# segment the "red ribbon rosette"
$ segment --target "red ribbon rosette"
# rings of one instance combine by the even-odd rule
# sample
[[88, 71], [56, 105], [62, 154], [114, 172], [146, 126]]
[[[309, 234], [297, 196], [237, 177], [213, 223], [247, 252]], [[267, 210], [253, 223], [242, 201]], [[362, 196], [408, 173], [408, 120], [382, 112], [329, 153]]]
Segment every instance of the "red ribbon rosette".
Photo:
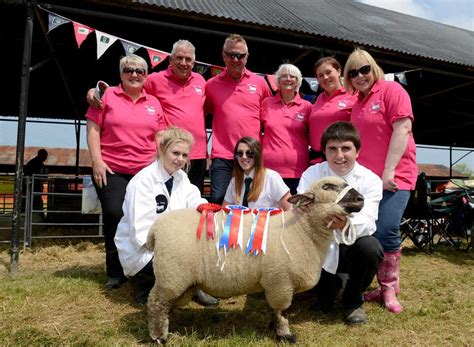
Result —
[[200, 240], [205, 221], [207, 220], [207, 227], [206, 229], [207, 239], [214, 239], [214, 213], [221, 211], [222, 206], [217, 204], [211, 203], [204, 203], [197, 206], [197, 211], [201, 213], [199, 224], [197, 230], [197, 236], [199, 240]]

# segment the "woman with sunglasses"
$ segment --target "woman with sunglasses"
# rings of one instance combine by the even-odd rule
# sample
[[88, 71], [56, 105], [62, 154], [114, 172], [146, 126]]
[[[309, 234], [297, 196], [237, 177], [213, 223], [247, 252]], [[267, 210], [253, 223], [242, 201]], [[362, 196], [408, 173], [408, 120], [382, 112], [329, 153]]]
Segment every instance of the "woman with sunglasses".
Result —
[[311, 149], [310, 156], [312, 164], [323, 162], [325, 158], [323, 151], [320, 146], [321, 141], [321, 137], [327, 127], [337, 121], [349, 121], [352, 107], [356, 100], [356, 96], [346, 91], [341, 82], [342, 67], [338, 61], [332, 57], [323, 57], [314, 64], [314, 74], [317, 79], [322, 92], [317, 98], [311, 110], [309, 118], [309, 138]]
[[106, 272], [108, 280], [104, 288], [109, 289], [118, 288], [126, 281], [114, 241], [117, 226], [123, 214], [122, 208], [127, 184], [135, 174], [154, 160], [156, 156], [155, 133], [165, 128], [161, 105], [155, 97], [144, 92], [143, 85], [147, 76], [147, 64], [144, 59], [136, 55], [128, 55], [119, 60], [121, 85], [107, 88], [102, 97], [103, 109], [89, 108], [86, 115], [87, 121], [87, 141], [92, 163], [93, 182], [102, 205], [106, 259]]
[[291, 204], [286, 200], [291, 196], [289, 188], [284, 182], [280, 175], [275, 171], [264, 167], [263, 162], [262, 149], [259, 141], [251, 137], [243, 137], [236, 143], [234, 151], [233, 176], [227, 189], [224, 199], [223, 205], [242, 205], [250, 208], [269, 207], [278, 207], [285, 211], [291, 209]]
[[262, 121], [264, 129], [264, 135], [262, 139], [264, 163], [265, 167], [277, 171], [290, 189], [291, 194], [295, 194], [302, 174], [308, 166], [309, 162], [308, 145], [308, 119], [311, 108], [311, 103], [301, 98], [298, 93], [302, 80], [302, 74], [296, 66], [291, 64], [281, 64], [275, 74], [279, 92], [274, 96], [265, 99], [262, 104]]
[[384, 259], [376, 276], [381, 287], [365, 295], [365, 301], [381, 301], [388, 310], [394, 313], [400, 313], [403, 309], [396, 296], [400, 292], [399, 277], [401, 250], [401, 240], [399, 226], [411, 192], [415, 187], [417, 176], [416, 149], [412, 131], [412, 123], [414, 119], [409, 95], [400, 84], [384, 80], [384, 73], [369, 53], [364, 50], [356, 49], [348, 58], [344, 71], [345, 84], [349, 91], [358, 93], [357, 100], [353, 107], [351, 115], [351, 122], [359, 129], [362, 145], [358, 160], [360, 164], [370, 169], [382, 178], [384, 191], [382, 200], [380, 204], [375, 236], [380, 242], [384, 249]]

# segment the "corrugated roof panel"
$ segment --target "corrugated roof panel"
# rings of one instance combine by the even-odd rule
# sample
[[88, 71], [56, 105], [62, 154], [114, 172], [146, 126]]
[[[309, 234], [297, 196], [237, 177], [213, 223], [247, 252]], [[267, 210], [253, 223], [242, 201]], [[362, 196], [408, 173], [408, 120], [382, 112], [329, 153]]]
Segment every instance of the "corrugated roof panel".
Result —
[[190, 0], [133, 0], [134, 2], [194, 13], [264, 26], [306, 33], [344, 40], [362, 44], [453, 63], [474, 66], [474, 32], [371, 6], [347, 0], [279, 0], [268, 1], [248, 0], [204, 0], [200, 1]]

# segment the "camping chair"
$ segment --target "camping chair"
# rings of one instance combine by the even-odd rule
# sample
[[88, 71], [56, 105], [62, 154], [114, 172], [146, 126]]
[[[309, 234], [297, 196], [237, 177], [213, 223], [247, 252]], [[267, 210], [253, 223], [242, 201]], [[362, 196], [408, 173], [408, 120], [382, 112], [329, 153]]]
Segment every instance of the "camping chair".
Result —
[[425, 172], [421, 172], [418, 176], [415, 190], [411, 194], [409, 201], [405, 210], [404, 215], [400, 224], [400, 229], [402, 240], [403, 241], [407, 238], [409, 238], [417, 248], [430, 252], [430, 254], [433, 250], [433, 218], [430, 203], [431, 182], [427, 180]]
[[449, 193], [443, 194], [436, 198], [431, 200], [431, 206], [436, 234], [438, 234], [438, 243], [444, 242], [449, 244], [457, 250], [469, 250], [472, 246], [472, 239], [471, 232], [474, 201], [469, 190], [462, 188]]

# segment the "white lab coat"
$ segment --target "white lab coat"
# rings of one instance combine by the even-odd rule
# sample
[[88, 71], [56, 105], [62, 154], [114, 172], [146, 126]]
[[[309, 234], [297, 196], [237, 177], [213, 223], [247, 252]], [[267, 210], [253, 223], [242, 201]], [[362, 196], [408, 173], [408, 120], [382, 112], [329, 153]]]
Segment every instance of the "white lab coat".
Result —
[[[346, 182], [364, 196], [364, 207], [360, 212], [354, 213], [350, 219], [355, 228], [356, 234], [355, 238], [371, 235], [376, 231], [376, 221], [378, 217], [378, 209], [383, 193], [383, 185], [381, 179], [371, 171], [356, 162], [352, 170], [346, 176], [340, 177], [346, 180]], [[302, 175], [297, 190], [298, 193], [304, 193], [313, 182], [327, 176], [338, 176], [330, 168], [327, 162], [323, 162], [309, 167]], [[324, 269], [330, 273], [335, 274], [337, 270], [339, 257], [339, 243], [341, 240], [340, 231], [334, 230], [334, 240], [331, 244], [323, 266]]]
[[[171, 177], [163, 167], [159, 159], [143, 169], [134, 176], [127, 186], [123, 209], [124, 214], [117, 228], [115, 243], [117, 247], [119, 258], [126, 276], [133, 276], [143, 268], [153, 257], [153, 252], [148, 250], [145, 246], [149, 229], [156, 219], [168, 211], [195, 207], [207, 201], [201, 197], [199, 189], [190, 182], [185, 172], [180, 170], [173, 174], [174, 179], [171, 198], [164, 183]], [[161, 201], [162, 205], [158, 206], [157, 201]]]

